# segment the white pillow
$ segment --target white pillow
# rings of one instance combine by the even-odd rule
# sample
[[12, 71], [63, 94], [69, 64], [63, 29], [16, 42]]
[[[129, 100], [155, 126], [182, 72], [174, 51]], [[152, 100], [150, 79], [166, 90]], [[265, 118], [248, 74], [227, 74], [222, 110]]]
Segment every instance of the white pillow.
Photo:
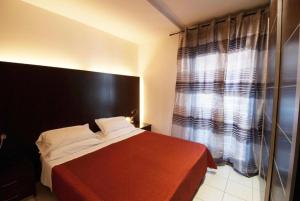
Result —
[[130, 127], [134, 128], [134, 126], [130, 123], [127, 121], [125, 117], [120, 116], [120, 117], [105, 118], [97, 119], [95, 121], [97, 125], [103, 133], [104, 135], [108, 135], [113, 132], [124, 128], [128, 128]]
[[94, 137], [94, 133], [89, 129], [89, 124], [84, 124], [86, 125], [83, 125], [68, 127], [52, 130], [47, 131], [42, 133], [39, 137], [36, 143], [40, 151], [41, 155], [47, 155], [50, 151], [62, 146], [86, 139]]
[[126, 127], [128, 128], [124, 128], [111, 132], [107, 135], [105, 135], [104, 139], [110, 139], [117, 138], [124, 135], [133, 134], [133, 132], [139, 130], [138, 128], [132, 127]]

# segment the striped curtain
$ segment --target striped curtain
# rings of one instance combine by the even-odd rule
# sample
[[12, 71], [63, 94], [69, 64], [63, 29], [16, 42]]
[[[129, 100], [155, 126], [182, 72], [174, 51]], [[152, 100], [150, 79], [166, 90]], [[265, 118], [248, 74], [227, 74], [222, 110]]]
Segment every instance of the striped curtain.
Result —
[[265, 8], [249, 15], [241, 13], [235, 17], [229, 17], [221, 22], [213, 21], [207, 25], [200, 25], [195, 29], [186, 29], [180, 37], [180, 46], [178, 50], [178, 56], [176, 90], [176, 97], [173, 117], [172, 134], [174, 136], [204, 144], [208, 147], [216, 161], [220, 163], [229, 163], [239, 172], [247, 176], [255, 175], [258, 171], [258, 159], [260, 139], [262, 130], [262, 111], [264, 100], [264, 92], [266, 76], [266, 59], [268, 35], [268, 14]]

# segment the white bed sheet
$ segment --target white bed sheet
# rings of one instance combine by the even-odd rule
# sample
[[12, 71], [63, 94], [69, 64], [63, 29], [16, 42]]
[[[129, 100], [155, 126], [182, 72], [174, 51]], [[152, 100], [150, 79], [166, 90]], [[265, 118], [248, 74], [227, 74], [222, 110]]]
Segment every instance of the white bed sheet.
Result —
[[73, 147], [69, 150], [73, 150], [70, 152], [66, 151], [60, 157], [51, 160], [46, 158], [41, 157], [40, 159], [42, 164], [41, 181], [42, 184], [48, 187], [52, 190], [52, 181], [51, 177], [52, 173], [52, 168], [57, 165], [61, 164], [79, 157], [95, 151], [114, 143], [124, 140], [128, 138], [139, 134], [145, 131], [145, 130], [137, 128], [135, 129], [129, 128], [131, 129], [123, 129], [113, 132], [112, 135], [106, 136], [105, 136], [99, 132], [96, 136], [96, 137], [99, 141], [99, 143], [94, 143], [96, 142], [90, 143], [91, 142], [85, 140], [81, 143], [77, 143], [76, 147], [72, 146]]

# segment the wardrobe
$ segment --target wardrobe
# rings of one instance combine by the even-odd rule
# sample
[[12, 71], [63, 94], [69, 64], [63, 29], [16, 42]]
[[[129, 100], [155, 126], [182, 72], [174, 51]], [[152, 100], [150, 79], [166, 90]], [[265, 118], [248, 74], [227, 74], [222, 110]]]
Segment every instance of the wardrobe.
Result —
[[269, 32], [267, 79], [263, 120], [263, 132], [261, 144], [260, 183], [261, 194], [265, 201], [292, 201], [300, 200], [300, 196], [296, 194], [299, 192], [299, 173], [297, 172], [299, 160], [300, 128], [299, 116], [300, 92], [300, 59], [299, 40], [300, 32], [299, 28], [300, 16], [300, 0], [271, 0], [270, 7]]

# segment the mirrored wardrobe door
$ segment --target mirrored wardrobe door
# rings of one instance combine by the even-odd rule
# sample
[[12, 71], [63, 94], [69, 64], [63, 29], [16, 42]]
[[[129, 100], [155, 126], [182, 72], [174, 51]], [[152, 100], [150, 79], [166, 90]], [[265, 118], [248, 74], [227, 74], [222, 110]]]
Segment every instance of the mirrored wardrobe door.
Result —
[[272, 156], [271, 152], [272, 148], [272, 139], [272, 135], [274, 135], [274, 123], [273, 125], [274, 118], [274, 114], [276, 117], [276, 100], [273, 99], [277, 97], [278, 89], [278, 80], [276, 80], [276, 68], [279, 68], [278, 61], [276, 59], [278, 52], [277, 43], [278, 45], [278, 35], [277, 22], [278, 0], [272, 0], [270, 4], [269, 30], [268, 58], [267, 67], [266, 93], [265, 98], [265, 104], [263, 116], [264, 120], [263, 127], [263, 132], [261, 144], [261, 162], [259, 174], [259, 184], [261, 199], [262, 201], [266, 196], [266, 201], [268, 198], [269, 192], [267, 188], [267, 179], [270, 175], [269, 171], [271, 171], [269, 167], [269, 163], [272, 162]]
[[299, 199], [294, 192], [294, 186], [300, 181], [296, 181], [298, 164], [300, 139], [299, 132], [300, 79], [300, 50], [300, 29], [300, 0], [271, 0], [270, 13], [268, 65], [268, 74], [266, 92], [266, 98], [264, 116], [264, 131], [262, 139], [260, 176], [260, 189], [265, 191], [265, 201], [271, 200], [274, 201], [291, 201]]
[[286, 201], [290, 200], [292, 192], [291, 186], [295, 170], [294, 168], [294, 164], [297, 160], [296, 151], [296, 144], [298, 129], [299, 103], [299, 88], [300, 84], [299, 77], [299, 38], [300, 0], [282, 0], [282, 29], [281, 52], [280, 82], [279, 89], [277, 122], [276, 123], [276, 135], [274, 157], [271, 191], [271, 199], [274, 201]]

